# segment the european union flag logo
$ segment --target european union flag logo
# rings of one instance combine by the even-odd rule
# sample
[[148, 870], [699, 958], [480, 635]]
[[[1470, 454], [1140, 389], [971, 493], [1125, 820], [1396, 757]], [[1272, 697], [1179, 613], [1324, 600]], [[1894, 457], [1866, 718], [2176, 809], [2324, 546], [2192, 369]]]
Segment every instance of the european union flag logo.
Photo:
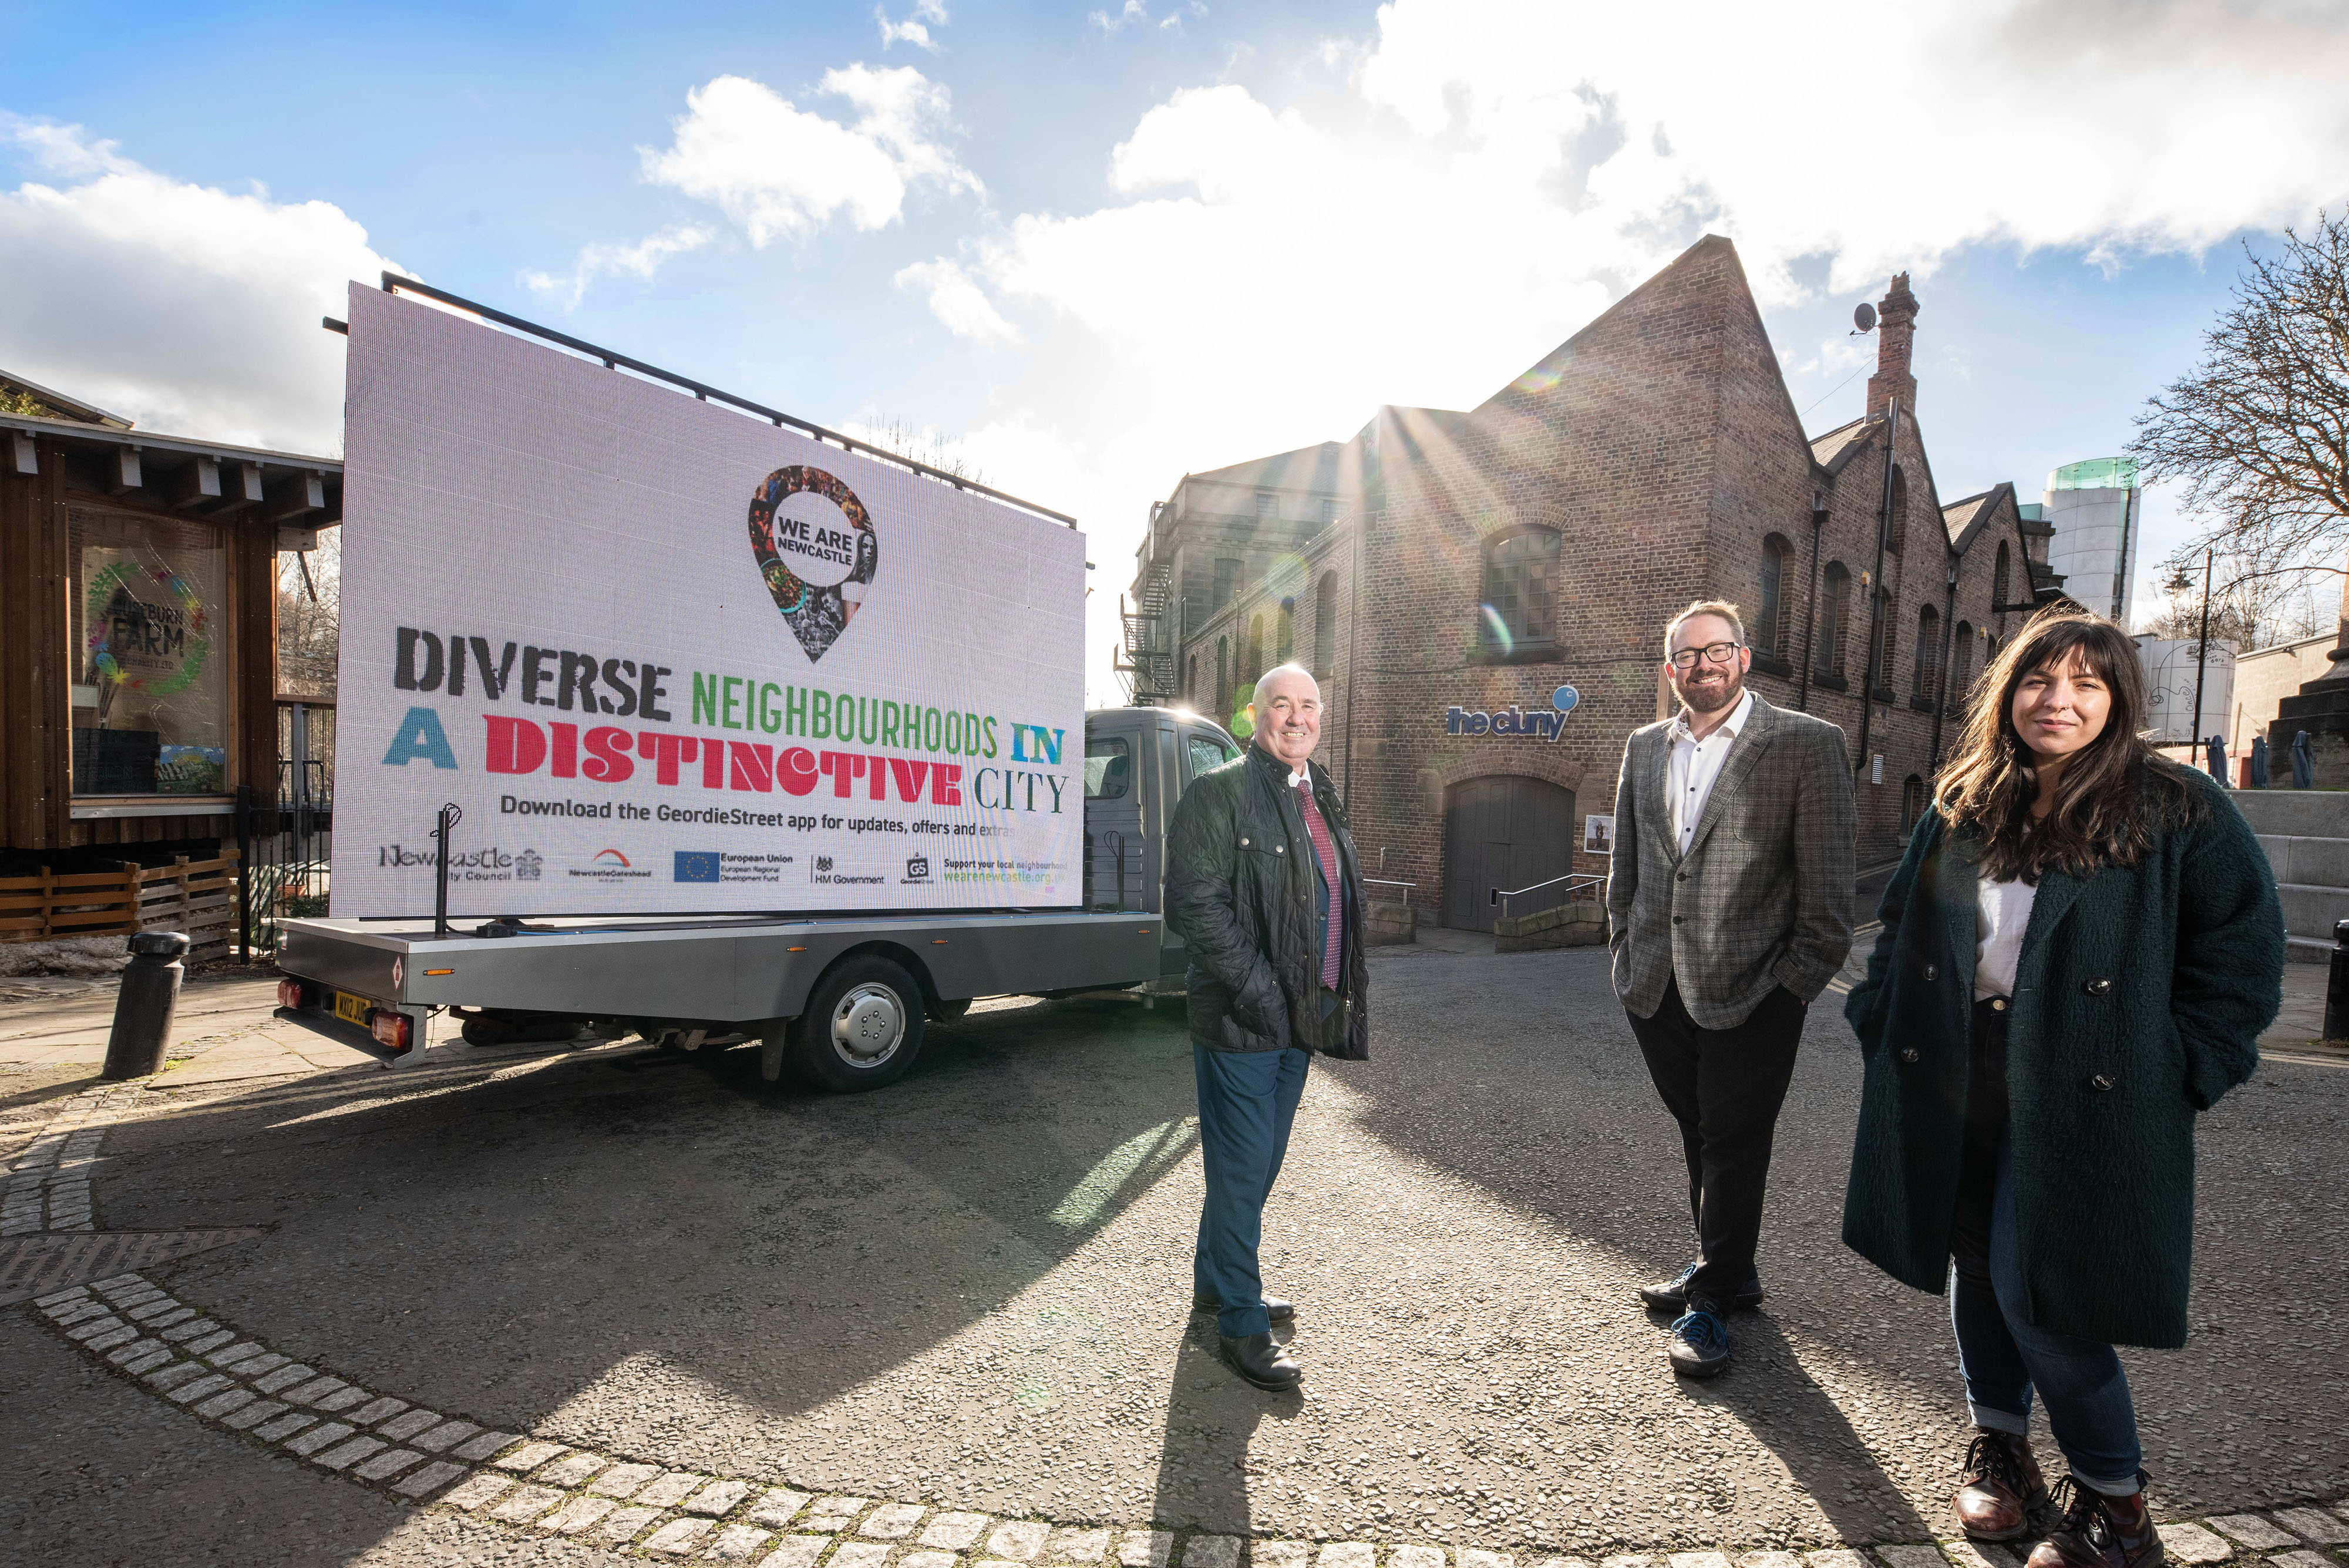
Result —
[[681, 883], [716, 883], [719, 881], [719, 854], [715, 851], [676, 851], [675, 855], [673, 880]]

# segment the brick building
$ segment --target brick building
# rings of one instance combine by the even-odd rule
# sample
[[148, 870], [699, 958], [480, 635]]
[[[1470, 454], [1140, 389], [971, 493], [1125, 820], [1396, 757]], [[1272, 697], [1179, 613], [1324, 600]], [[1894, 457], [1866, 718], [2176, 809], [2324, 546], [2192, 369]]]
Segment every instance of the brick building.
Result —
[[[1857, 770], [1862, 866], [1893, 857], [1955, 735], [1958, 706], [1999, 642], [2061, 587], [2045, 566], [2048, 527], [2023, 516], [2011, 482], [1944, 504], [1925, 454], [1909, 360], [1918, 303], [1901, 275], [1880, 303], [1879, 358], [1864, 417], [1813, 438], [1803, 431], [1733, 244], [1705, 239], [1473, 410], [1385, 407], [1353, 438], [1185, 477], [1154, 512], [1139, 556], [1126, 635], [1134, 697], [1235, 718], [1261, 670], [1291, 657], [1317, 671], [1330, 704], [1322, 755], [1346, 795], [1369, 876], [1406, 884], [1423, 919], [1484, 929], [1498, 911], [1491, 895], [1578, 872], [1600, 872], [1620, 753], [1628, 732], [1669, 711], [1660, 670], [1661, 622], [1692, 598], [1723, 597], [1740, 605], [1755, 654], [1751, 684], [1768, 700], [1841, 724]], [[1511, 913], [1539, 908], [1554, 892], [1515, 900]]]

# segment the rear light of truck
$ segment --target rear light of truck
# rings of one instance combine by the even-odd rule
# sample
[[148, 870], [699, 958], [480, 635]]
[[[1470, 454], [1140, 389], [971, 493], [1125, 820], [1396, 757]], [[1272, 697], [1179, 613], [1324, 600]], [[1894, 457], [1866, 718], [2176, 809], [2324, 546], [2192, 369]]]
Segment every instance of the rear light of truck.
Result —
[[278, 981], [276, 989], [277, 1005], [281, 1008], [298, 1011], [308, 1007], [313, 1001], [306, 984], [298, 979], [285, 978]]
[[374, 1038], [394, 1055], [404, 1054], [411, 1048], [411, 1020], [407, 1014], [388, 1009], [377, 1009], [370, 1015], [369, 1027]]

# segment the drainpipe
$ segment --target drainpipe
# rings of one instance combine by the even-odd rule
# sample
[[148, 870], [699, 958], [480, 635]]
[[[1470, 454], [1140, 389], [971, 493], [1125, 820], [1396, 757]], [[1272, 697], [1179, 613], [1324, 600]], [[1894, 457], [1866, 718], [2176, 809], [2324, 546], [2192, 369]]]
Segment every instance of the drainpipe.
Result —
[[1797, 711], [1807, 711], [1809, 688], [1815, 649], [1816, 598], [1818, 587], [1822, 535], [1828, 515], [1824, 491], [1816, 489], [1811, 515], [1813, 544], [1806, 596], [1806, 614], [1802, 668], [1799, 672]]
[[1954, 631], [1954, 604], [1960, 571], [1960, 559], [1953, 550], [1948, 556], [1945, 607], [1940, 631], [1939, 690], [1934, 693], [1934, 710], [1930, 774], [1937, 775], [1941, 756], [1942, 723], [1944, 715], [1954, 695], [1951, 686], [1951, 662]]
[[1898, 607], [1887, 602], [1880, 617], [1876, 615], [1877, 596], [1882, 595], [1885, 559], [1889, 535], [1890, 502], [1900, 416], [1900, 402], [1896, 396], [1889, 401], [1887, 452], [1873, 577], [1869, 585], [1871, 618], [1876, 621], [1876, 635], [1871, 638], [1861, 683], [1862, 720], [1856, 776], [1864, 776], [1868, 772], [1874, 701], [1873, 684], [1885, 639], [1890, 635], [1892, 618]]

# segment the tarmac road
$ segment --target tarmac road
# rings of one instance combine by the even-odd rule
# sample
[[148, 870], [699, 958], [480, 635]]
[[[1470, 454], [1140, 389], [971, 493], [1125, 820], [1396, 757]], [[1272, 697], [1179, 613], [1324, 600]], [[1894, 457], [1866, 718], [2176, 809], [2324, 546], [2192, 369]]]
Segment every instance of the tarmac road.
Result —
[[[888, 1092], [843, 1099], [762, 1087], [753, 1050], [678, 1057], [631, 1045], [556, 1054], [452, 1050], [453, 1068], [331, 1071], [164, 1090], [170, 1107], [112, 1127], [97, 1184], [102, 1229], [260, 1225], [268, 1234], [155, 1270], [179, 1295], [295, 1355], [444, 1410], [671, 1465], [1014, 1516], [1604, 1552], [1930, 1539], [1951, 1533], [1945, 1499], [1966, 1432], [1944, 1304], [1878, 1277], [1837, 1241], [1859, 1064], [1832, 994], [1816, 1011], [1782, 1127], [1763, 1266], [1769, 1302], [1736, 1323], [1737, 1365], [1713, 1385], [1676, 1384], [1632, 1288], [1678, 1265], [1689, 1248], [1677, 1145], [1592, 950], [1499, 957], [1405, 948], [1375, 955], [1372, 1062], [1317, 1064], [1266, 1231], [1268, 1282], [1299, 1300], [1303, 1396], [1260, 1396], [1214, 1361], [1212, 1323], [1186, 1316], [1199, 1179], [1182, 1014], [1120, 1001], [993, 1005], [933, 1034], [916, 1071]], [[2271, 1063], [2205, 1121], [2194, 1342], [2185, 1352], [2129, 1354], [2160, 1506], [2198, 1512], [2339, 1495], [2349, 1483], [2348, 1367], [2322, 1346], [2349, 1282], [2349, 1068], [2314, 1058]], [[127, 1560], [467, 1562], [449, 1527], [195, 1424], [87, 1366], [16, 1308], [0, 1314], [0, 1355], [13, 1396], [0, 1406], [1, 1543], [27, 1562], [119, 1548]], [[598, 1562], [573, 1543], [515, 1541], [512, 1561]]]

